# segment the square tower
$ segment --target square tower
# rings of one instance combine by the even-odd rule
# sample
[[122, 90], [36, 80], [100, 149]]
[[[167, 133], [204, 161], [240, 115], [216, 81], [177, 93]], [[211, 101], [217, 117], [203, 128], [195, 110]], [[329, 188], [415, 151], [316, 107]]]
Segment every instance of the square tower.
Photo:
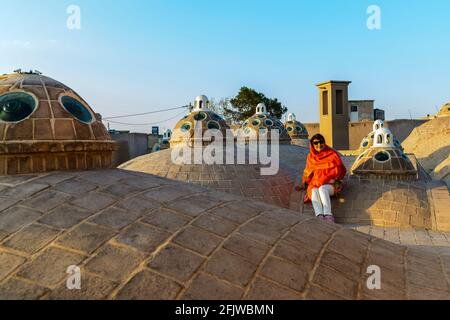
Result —
[[319, 92], [320, 133], [325, 137], [327, 144], [335, 149], [342, 150], [349, 150], [349, 125], [348, 102], [348, 87], [351, 82], [349, 81], [327, 81], [317, 85]]

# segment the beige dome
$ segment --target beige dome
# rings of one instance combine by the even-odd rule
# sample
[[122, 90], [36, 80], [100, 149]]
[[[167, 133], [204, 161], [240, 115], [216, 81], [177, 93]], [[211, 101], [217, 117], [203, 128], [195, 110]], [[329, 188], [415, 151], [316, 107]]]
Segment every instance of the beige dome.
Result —
[[[164, 150], [139, 157], [122, 164], [119, 168], [127, 170], [151, 174], [180, 181], [188, 182], [225, 192], [246, 197], [254, 200], [258, 200], [284, 207], [289, 207], [290, 194], [292, 193], [294, 176], [297, 171], [289, 164], [280, 163], [280, 170], [274, 175], [262, 176], [260, 170], [263, 166], [260, 164], [247, 164], [225, 164], [226, 153], [223, 154], [224, 158], [223, 165], [202, 163], [200, 164], [178, 164], [173, 162], [172, 155], [173, 149], [168, 150]], [[306, 158], [305, 152], [297, 156], [302, 157], [304, 162]], [[299, 165], [302, 161], [296, 161]], [[193, 148], [189, 151], [193, 152]]]
[[269, 141], [271, 141], [271, 130], [277, 130], [279, 133], [279, 144], [289, 144], [291, 140], [282, 122], [268, 113], [264, 104], [259, 104], [254, 115], [246, 120], [242, 125], [240, 129], [237, 134], [239, 138], [246, 141], [256, 139], [260, 139], [260, 137], [265, 137]]
[[111, 160], [114, 143], [109, 135], [100, 118], [87, 103], [74, 91], [62, 83], [40, 74], [31, 73], [17, 73], [0, 76], [0, 174], [12, 174], [58, 170], [75, 169], [106, 168], [111, 166]]
[[295, 115], [293, 114], [289, 114], [285, 123], [285, 127], [289, 135], [292, 140], [292, 144], [300, 145], [301, 146], [308, 147], [309, 145], [309, 134], [306, 128], [301, 122], [297, 121]]
[[448, 104], [443, 105], [440, 110], [438, 114], [436, 115], [439, 116], [450, 116], [450, 103], [446, 103]]
[[[199, 139], [202, 139], [203, 144], [207, 144], [211, 141], [203, 141], [202, 137], [207, 130], [220, 130], [221, 133], [224, 139], [226, 138], [226, 130], [230, 129], [230, 128], [223, 118], [207, 108], [199, 108], [195, 107], [190, 113], [182, 118], [175, 126], [170, 141], [170, 146], [173, 147], [185, 144], [193, 145], [195, 141], [195, 133], [200, 135]], [[199, 104], [199, 101], [205, 101], [203, 100], [197, 100], [202, 97], [198, 97], [195, 104]]]

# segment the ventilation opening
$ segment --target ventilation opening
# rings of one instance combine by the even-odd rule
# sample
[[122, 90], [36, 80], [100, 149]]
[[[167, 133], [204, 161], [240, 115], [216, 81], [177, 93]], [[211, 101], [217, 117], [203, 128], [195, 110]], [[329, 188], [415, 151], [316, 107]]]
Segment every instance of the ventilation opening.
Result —
[[201, 112], [197, 113], [195, 116], [194, 114], [194, 119], [197, 121], [202, 121], [206, 119], [207, 118], [207, 114], [203, 112]]
[[182, 132], [186, 132], [190, 130], [191, 128], [191, 124], [189, 123], [185, 123], [181, 126], [181, 130]]
[[344, 107], [343, 109], [344, 103], [343, 97], [344, 98], [343, 90], [336, 90], [336, 114], [338, 115], [342, 115], [344, 112]]
[[17, 122], [25, 119], [32, 114], [36, 107], [36, 102], [34, 98], [30, 95], [26, 93], [20, 92], [15, 93], [9, 93], [4, 95], [0, 97], [0, 120], [6, 122]]
[[66, 110], [70, 113], [78, 120], [85, 123], [89, 123], [92, 122], [93, 118], [91, 112], [79, 101], [69, 96], [63, 96], [61, 99], [61, 103], [65, 110]]
[[323, 91], [322, 94], [322, 109], [323, 107], [322, 114], [324, 115], [328, 115], [328, 91]]
[[215, 121], [209, 121], [207, 125], [208, 129], [212, 129], [210, 130], [215, 129], [220, 130], [220, 126], [219, 123], [218, 123]]
[[387, 152], [383, 151], [381, 151], [376, 154], [375, 154], [374, 158], [379, 162], [386, 162], [390, 160], [390, 156]]

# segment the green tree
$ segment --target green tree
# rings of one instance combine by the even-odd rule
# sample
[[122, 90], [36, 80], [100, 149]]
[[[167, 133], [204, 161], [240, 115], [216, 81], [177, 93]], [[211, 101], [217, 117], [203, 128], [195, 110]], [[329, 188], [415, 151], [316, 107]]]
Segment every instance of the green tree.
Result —
[[267, 98], [263, 93], [258, 92], [253, 89], [246, 87], [242, 87], [236, 97], [230, 99], [229, 103], [223, 106], [223, 113], [226, 119], [230, 119], [236, 123], [240, 123], [244, 121], [253, 115], [254, 115], [256, 107], [259, 103], [263, 103], [267, 106], [267, 111], [273, 116], [277, 117], [279, 120], [283, 114], [287, 112], [287, 108], [279, 101], [276, 98], [274, 99]]

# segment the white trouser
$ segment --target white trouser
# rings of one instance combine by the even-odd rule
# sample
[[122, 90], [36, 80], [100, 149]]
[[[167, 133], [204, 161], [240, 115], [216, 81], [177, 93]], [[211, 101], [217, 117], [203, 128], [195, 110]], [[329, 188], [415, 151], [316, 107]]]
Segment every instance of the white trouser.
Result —
[[312, 189], [312, 203], [316, 216], [323, 215], [332, 215], [331, 206], [331, 198], [334, 194], [334, 188], [331, 184], [327, 184], [320, 187], [321, 188], [316, 188]]

